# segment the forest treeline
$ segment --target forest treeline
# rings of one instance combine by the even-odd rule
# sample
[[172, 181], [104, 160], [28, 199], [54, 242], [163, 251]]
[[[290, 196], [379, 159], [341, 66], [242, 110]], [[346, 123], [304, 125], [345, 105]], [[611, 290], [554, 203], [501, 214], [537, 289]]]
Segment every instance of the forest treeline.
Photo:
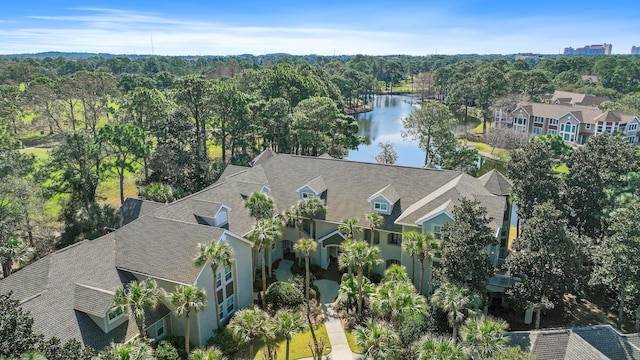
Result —
[[[333, 57], [277, 55], [259, 56], [197, 57], [78, 57], [72, 60], [63, 57], [25, 58], [6, 56], [0, 57], [0, 257], [5, 275], [21, 260], [44, 254], [54, 246], [63, 246], [85, 238], [95, 238], [118, 227], [118, 213], [109, 206], [99, 205], [98, 186], [109, 179], [117, 178], [122, 202], [125, 176], [132, 173], [139, 174], [139, 193], [143, 198], [164, 202], [198, 191], [215, 181], [228, 163], [245, 165], [257, 154], [267, 148], [280, 152], [317, 156], [325, 153], [340, 159], [366, 139], [358, 138], [358, 123], [348, 113], [366, 103], [368, 96], [383, 92], [413, 92], [423, 99], [444, 102], [460, 122], [465, 120], [471, 106], [487, 123], [492, 117], [492, 107], [502, 102], [540, 99], [541, 95], [558, 89], [611, 97], [602, 107], [640, 113], [640, 57], [620, 56], [589, 56], [553, 57], [533, 62], [514, 60], [512, 56], [339, 56]], [[47, 145], [51, 150], [45, 157], [37, 158], [20, 150], [25, 146]], [[584, 79], [584, 75], [595, 75], [598, 80]]]

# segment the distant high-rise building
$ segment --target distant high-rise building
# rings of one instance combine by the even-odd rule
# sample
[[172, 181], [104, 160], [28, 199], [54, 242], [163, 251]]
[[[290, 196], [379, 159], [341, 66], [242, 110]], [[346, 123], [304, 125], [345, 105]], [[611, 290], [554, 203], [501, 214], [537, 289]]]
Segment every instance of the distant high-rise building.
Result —
[[610, 55], [612, 50], [612, 44], [603, 43], [605, 44], [585, 45], [584, 47], [575, 49], [570, 47], [564, 49], [564, 55], [594, 55], [601, 54]]
[[632, 46], [631, 51], [631, 55], [640, 55], [640, 46]]

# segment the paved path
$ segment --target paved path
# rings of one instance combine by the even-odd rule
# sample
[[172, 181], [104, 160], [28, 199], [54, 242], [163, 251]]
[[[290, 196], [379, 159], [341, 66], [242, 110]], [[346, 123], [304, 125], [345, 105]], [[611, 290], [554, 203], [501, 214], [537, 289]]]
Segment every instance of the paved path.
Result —
[[293, 262], [289, 260], [284, 260], [284, 259], [280, 261], [280, 262], [277, 269], [274, 270], [274, 272], [278, 281], [288, 281], [292, 276], [291, 270], [290, 269], [293, 264]]
[[317, 280], [313, 283], [320, 289], [322, 307], [325, 317], [325, 325], [332, 348], [331, 352], [328, 357], [332, 360], [339, 360], [360, 359], [361, 357], [352, 353], [348, 344], [346, 336], [339, 317], [334, 305], [334, 302], [337, 296], [339, 286], [337, 282], [330, 280]]
[[[333, 303], [336, 299], [339, 287], [338, 282], [331, 280], [321, 279], [314, 282], [320, 292], [321, 296], [320, 300], [325, 317], [325, 325], [328, 335], [331, 347], [331, 353], [325, 358], [333, 360], [342, 360], [361, 359], [361, 356], [352, 353], [349, 347], [346, 336], [337, 312]], [[274, 272], [278, 281], [286, 281], [290, 279], [292, 275], [290, 269], [293, 263], [292, 261], [282, 259], [278, 267]]]

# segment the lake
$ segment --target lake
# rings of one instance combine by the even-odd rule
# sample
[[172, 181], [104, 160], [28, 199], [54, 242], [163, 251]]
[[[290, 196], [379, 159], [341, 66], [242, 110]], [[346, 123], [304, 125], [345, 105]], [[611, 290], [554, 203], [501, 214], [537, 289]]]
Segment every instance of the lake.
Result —
[[360, 127], [358, 135], [368, 140], [366, 144], [362, 144], [356, 149], [349, 152], [347, 159], [356, 161], [375, 162], [375, 156], [380, 153], [380, 148], [376, 145], [381, 142], [392, 142], [398, 155], [397, 165], [420, 167], [424, 166], [424, 152], [418, 147], [418, 141], [404, 140], [401, 135], [404, 127], [401, 121], [417, 107], [412, 96], [398, 95], [376, 95], [367, 104], [372, 107], [372, 111], [355, 115]]

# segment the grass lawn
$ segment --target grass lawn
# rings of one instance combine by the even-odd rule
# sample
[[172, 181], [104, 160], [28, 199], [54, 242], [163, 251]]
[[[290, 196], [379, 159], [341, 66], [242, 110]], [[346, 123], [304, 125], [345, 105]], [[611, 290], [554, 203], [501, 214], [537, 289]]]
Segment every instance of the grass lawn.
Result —
[[362, 349], [358, 346], [356, 344], [356, 340], [353, 331], [345, 331], [345, 334], [350, 348], [352, 352], [358, 354], [362, 354]]
[[43, 147], [33, 147], [22, 150], [21, 152], [27, 154], [31, 154], [35, 156], [37, 158], [41, 160], [45, 160], [49, 158], [50, 152], [53, 148]]
[[[290, 359], [298, 359], [310, 357], [312, 356], [308, 343], [312, 341], [311, 333], [308, 330], [307, 332], [301, 333], [294, 336], [290, 344]], [[326, 329], [324, 323], [316, 329], [316, 336], [319, 338], [323, 338], [325, 342], [325, 349], [322, 355], [327, 355], [331, 351], [331, 347]], [[286, 341], [283, 341], [278, 344], [278, 359], [286, 359]], [[262, 352], [263, 346], [259, 343], [254, 347], [258, 349], [256, 354], [252, 358], [255, 360], [262, 360]]]
[[45, 146], [50, 144], [59, 142], [63, 139], [62, 135], [58, 134], [49, 135], [48, 133], [42, 134], [39, 132], [31, 132], [33, 133], [26, 134], [18, 138], [22, 143], [24, 147], [32, 147], [45, 145]]
[[217, 145], [210, 145], [208, 148], [208, 153], [209, 157], [213, 159], [220, 158], [222, 157], [222, 151], [221, 146]]
[[[497, 158], [506, 160], [510, 158], [510, 154], [508, 150], [496, 148], [494, 150], [492, 146], [485, 143], [478, 142], [466, 141], [466, 144], [475, 146], [478, 152], [490, 154]], [[464, 144], [464, 139], [460, 141]]]
[[[98, 197], [104, 199], [98, 202], [101, 204], [108, 204], [116, 208], [120, 208], [119, 180], [117, 176], [113, 176], [113, 177], [100, 183], [97, 190]], [[136, 184], [137, 174], [126, 173], [124, 180], [124, 194], [125, 198], [130, 197], [136, 198], [138, 194]]]
[[562, 164], [555, 165], [553, 168], [553, 170], [561, 174], [568, 174], [569, 172], [568, 166], [566, 164], [562, 163]]

